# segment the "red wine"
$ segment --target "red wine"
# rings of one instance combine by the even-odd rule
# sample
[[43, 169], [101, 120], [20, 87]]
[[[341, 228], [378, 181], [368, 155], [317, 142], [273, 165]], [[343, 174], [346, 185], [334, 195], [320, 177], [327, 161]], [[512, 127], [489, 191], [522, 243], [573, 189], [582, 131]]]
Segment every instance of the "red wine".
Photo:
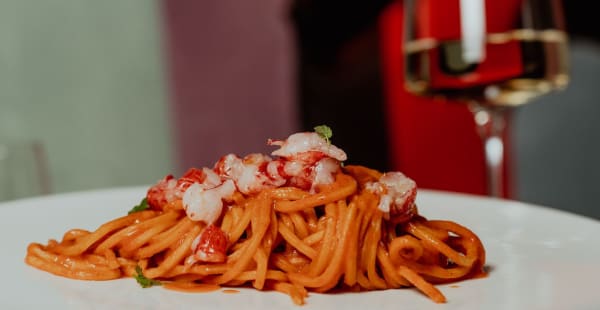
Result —
[[567, 35], [561, 30], [542, 30], [521, 29], [503, 33], [487, 34], [485, 49], [486, 55], [482, 62], [472, 64], [463, 62], [461, 41], [436, 41], [432, 39], [422, 39], [405, 43], [405, 68], [406, 86], [409, 91], [422, 95], [439, 96], [450, 99], [473, 100], [490, 105], [513, 106], [524, 104], [537, 97], [557, 89], [562, 89], [568, 84]]

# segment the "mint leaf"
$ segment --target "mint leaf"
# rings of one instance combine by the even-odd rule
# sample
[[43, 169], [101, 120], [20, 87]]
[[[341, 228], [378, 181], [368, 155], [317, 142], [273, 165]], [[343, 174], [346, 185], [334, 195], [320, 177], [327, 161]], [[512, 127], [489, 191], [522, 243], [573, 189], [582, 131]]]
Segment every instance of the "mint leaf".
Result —
[[163, 285], [160, 281], [148, 278], [143, 275], [142, 270], [140, 266], [136, 266], [135, 271], [136, 271], [136, 275], [134, 275], [134, 277], [138, 283], [143, 288], [148, 288], [157, 285]]
[[326, 125], [321, 125], [314, 127], [314, 131], [327, 141], [327, 143], [331, 143], [330, 140], [333, 135], [331, 128]]
[[128, 214], [133, 214], [131, 213], [139, 212], [145, 210], [149, 208], [149, 205], [147, 201], [147, 198], [143, 198], [140, 203], [132, 208], [129, 212], [128, 210]]

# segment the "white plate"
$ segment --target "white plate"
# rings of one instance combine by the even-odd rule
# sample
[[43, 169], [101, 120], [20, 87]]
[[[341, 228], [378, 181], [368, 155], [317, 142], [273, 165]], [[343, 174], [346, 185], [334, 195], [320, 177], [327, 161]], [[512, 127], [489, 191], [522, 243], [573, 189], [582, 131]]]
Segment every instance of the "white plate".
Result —
[[600, 294], [597, 288], [600, 277], [600, 222], [590, 219], [546, 208], [514, 202], [420, 190], [418, 201], [420, 213], [429, 219], [447, 219], [456, 221], [474, 230], [481, 238], [487, 250], [487, 264], [490, 270], [489, 277], [440, 286], [448, 301], [441, 305], [435, 304], [413, 289], [327, 295], [311, 293], [305, 306], [300, 308], [294, 306], [288, 296], [274, 292], [262, 292], [246, 289], [237, 294], [226, 294], [221, 291], [195, 294], [180, 293], [159, 288], [141, 289], [133, 279], [100, 282], [72, 280], [54, 276], [27, 266], [23, 261], [28, 242], [45, 242], [50, 238], [60, 238], [66, 230], [76, 227], [94, 229], [104, 222], [124, 214], [144, 196], [145, 188], [138, 187], [68, 194], [23, 200], [0, 204], [0, 244], [2, 248], [0, 259], [0, 309], [43, 307], [51, 309], [88, 309], [120, 308], [169, 309], [194, 307], [228, 309], [279, 309], [283, 308], [312, 309], [334, 308], [339, 309], [525, 309], [600, 309]]

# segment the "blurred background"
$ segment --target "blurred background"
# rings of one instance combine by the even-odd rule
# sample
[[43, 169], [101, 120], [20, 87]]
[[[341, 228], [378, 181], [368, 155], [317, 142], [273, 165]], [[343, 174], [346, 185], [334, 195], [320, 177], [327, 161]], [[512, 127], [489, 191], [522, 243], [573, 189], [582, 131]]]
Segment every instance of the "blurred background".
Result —
[[[270, 152], [266, 138], [283, 138], [298, 130], [311, 130], [314, 125], [327, 124], [334, 129], [334, 143], [348, 151], [349, 162], [371, 166], [383, 170], [398, 169], [414, 172], [421, 187], [482, 195], [482, 154], [474, 153], [477, 136], [445, 137], [420, 134], [419, 130], [396, 132], [389, 89], [400, 89], [402, 85], [391, 85], [388, 78], [390, 35], [400, 1], [383, 0], [363, 1], [269, 0], [254, 2], [234, 1], [130, 0], [80, 1], [58, 0], [40, 1], [0, 0], [0, 200], [43, 194], [149, 184], [169, 173], [180, 174], [190, 166], [210, 166], [225, 153]], [[583, 6], [584, 1], [564, 1], [566, 24], [570, 39], [571, 82], [568, 88], [514, 110], [509, 124], [510, 198], [553, 207], [600, 219], [600, 209], [595, 198], [600, 178], [600, 102], [600, 88], [596, 86], [600, 71], [600, 31], [589, 8]], [[473, 166], [439, 171], [438, 180], [459, 180], [449, 187], [419, 174], [420, 169], [431, 166], [432, 158], [442, 158], [451, 163], [456, 148], [462, 150], [463, 161]], [[419, 146], [420, 141], [442, 139], [444, 148], [409, 158], [397, 152]], [[456, 130], [470, 131], [471, 123], [459, 123]], [[430, 121], [445, 122], [439, 115], [436, 120], [418, 120], [425, 127]], [[414, 100], [407, 94], [402, 94], [402, 100]]]

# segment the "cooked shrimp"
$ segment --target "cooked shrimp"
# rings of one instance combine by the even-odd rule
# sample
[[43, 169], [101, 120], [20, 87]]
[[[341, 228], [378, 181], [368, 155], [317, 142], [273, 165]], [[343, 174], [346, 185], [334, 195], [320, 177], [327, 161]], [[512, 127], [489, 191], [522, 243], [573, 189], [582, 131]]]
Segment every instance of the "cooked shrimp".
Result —
[[417, 188], [415, 182], [400, 172], [389, 172], [383, 174], [377, 182], [370, 182], [366, 184], [366, 189], [381, 196], [378, 207], [381, 211], [389, 215], [390, 219], [395, 222], [402, 222], [411, 218], [416, 212], [416, 207], [415, 203]]
[[344, 162], [347, 158], [347, 156], [345, 152], [330, 143], [318, 134], [314, 132], [303, 132], [290, 135], [285, 141], [268, 139], [268, 144], [280, 146], [281, 148], [271, 153], [273, 155], [287, 158], [302, 153], [311, 151], [315, 151], [323, 153], [327, 156]]
[[148, 189], [146, 197], [148, 203], [150, 207], [157, 210], [161, 208], [168, 203], [181, 198], [182, 193], [177, 187], [178, 180], [171, 175], [167, 175], [162, 179]]
[[218, 227], [212, 224], [204, 228], [204, 229], [194, 240], [191, 246], [193, 255], [186, 259], [186, 264], [192, 264], [198, 261], [206, 262], [220, 263], [226, 261], [226, 251], [228, 242], [226, 234]]
[[203, 221], [208, 224], [212, 224], [214, 222], [220, 217], [223, 206], [223, 199], [229, 198], [236, 190], [235, 186], [232, 180], [228, 180], [215, 187], [207, 189], [199, 183], [193, 183], [184, 193], [182, 201], [184, 210], [189, 218], [195, 221]]

